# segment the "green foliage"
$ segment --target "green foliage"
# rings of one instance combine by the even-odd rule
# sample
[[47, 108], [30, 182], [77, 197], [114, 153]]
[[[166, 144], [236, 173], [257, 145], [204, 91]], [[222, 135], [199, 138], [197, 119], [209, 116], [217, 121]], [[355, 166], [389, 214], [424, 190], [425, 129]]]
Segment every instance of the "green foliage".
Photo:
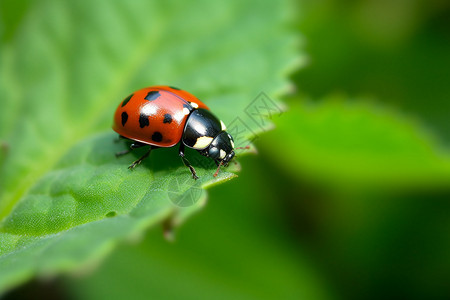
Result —
[[[200, 181], [186, 181], [189, 172], [177, 157], [175, 149], [154, 151], [149, 161], [132, 171], [126, 168], [139, 153], [116, 160], [114, 153], [125, 148], [124, 143], [114, 143], [115, 136], [110, 129], [112, 114], [118, 103], [132, 90], [154, 84], [168, 84], [184, 88], [200, 97], [227, 125], [239, 116], [255, 134], [263, 129], [249, 119], [244, 110], [262, 88], [270, 95], [275, 96], [286, 90], [286, 71], [297, 65], [298, 59], [295, 53], [295, 40], [282, 25], [289, 7], [280, 2], [255, 3], [235, 1], [217, 5], [207, 1], [199, 1], [194, 4], [180, 1], [159, 2], [135, 1], [131, 2], [89, 1], [64, 2], [48, 0], [30, 3], [16, 14], [21, 20], [2, 19], [3, 34], [0, 51], [2, 106], [0, 113], [0, 136], [3, 150], [0, 159], [0, 216], [3, 220], [0, 226], [0, 293], [36, 274], [47, 275], [81, 268], [101, 259], [118, 241], [137, 236], [150, 226], [164, 221], [170, 227], [177, 224], [204, 204], [206, 197], [204, 187], [233, 178], [233, 174], [223, 170], [217, 178], [212, 178], [215, 168], [193, 151], [187, 154], [196, 161]], [[191, 193], [193, 206], [185, 207], [184, 194]], [[239, 137], [237, 144], [246, 144], [248, 135]]]
[[[243, 170], [232, 184], [214, 186], [209, 192], [211, 199], [204, 211], [191, 219], [181, 227], [174, 242], [169, 244], [162, 238], [159, 230], [152, 230], [140, 245], [123, 245], [108, 257], [101, 268], [85, 276], [63, 281], [71, 293], [78, 299], [109, 299], [113, 294], [118, 298], [148, 299], [150, 293], [154, 298], [171, 299], [194, 299], [203, 298], [226, 299], [331, 299], [331, 290], [317, 269], [317, 264], [311, 261], [306, 245], [297, 243], [288, 228], [283, 210], [283, 200], [276, 197], [278, 191], [272, 184], [275, 178], [271, 178], [264, 172], [275, 171], [260, 163], [259, 157], [253, 156], [243, 160]], [[239, 197], [229, 197], [239, 193]], [[156, 273], [157, 279], [151, 280]]]
[[299, 29], [306, 37], [308, 42], [306, 49], [310, 57], [311, 65], [295, 75], [295, 80], [301, 93], [315, 99], [321, 99], [332, 93], [344, 93], [356, 98], [369, 96], [388, 106], [412, 115], [420, 119], [447, 144], [450, 144], [450, 124], [448, 114], [450, 110], [448, 74], [450, 67], [450, 42], [448, 26], [449, 2], [439, 0], [381, 1], [360, 0], [344, 3], [338, 0], [326, 0], [322, 1], [301, 1], [301, 18], [299, 18]]
[[[450, 157], [433, 138], [431, 134], [423, 129], [419, 122], [369, 101], [350, 101], [342, 97], [328, 97], [322, 101], [314, 103], [299, 100], [291, 101], [290, 110], [276, 119], [277, 132], [269, 133], [263, 141], [265, 148], [272, 150], [274, 159], [278, 160], [288, 173], [292, 171], [292, 175], [327, 182], [337, 186], [354, 189], [367, 188], [403, 188], [441, 186], [450, 185]], [[279, 151], [278, 145], [283, 145], [283, 155], [276, 155]]]
[[[381, 299], [387, 294], [396, 299], [449, 299], [450, 168], [448, 102], [450, 4], [440, 0], [384, 1], [360, 0], [343, 3], [337, 0], [309, 1], [229, 1], [225, 2], [139, 1], [22, 1], [0, 0], [0, 260], [0, 293], [33, 277], [46, 278], [63, 273], [71, 274], [49, 285], [71, 299], [139, 298], [350, 299]], [[145, 150], [116, 159], [113, 153], [127, 148], [110, 129], [112, 113], [119, 102], [133, 90], [153, 84], [168, 84], [184, 88], [201, 98], [231, 129], [236, 119], [248, 130], [234, 136], [241, 147], [251, 140], [258, 155], [239, 158], [240, 164], [224, 169], [216, 180], [212, 176], [215, 168], [193, 150], [187, 154], [202, 177], [195, 183], [173, 149], [153, 151], [150, 159], [131, 172], [125, 168]], [[268, 119], [256, 124], [267, 107], [252, 100], [262, 91], [275, 101], [288, 90], [295, 92], [279, 116], [267, 112]], [[296, 47], [300, 36], [304, 36], [310, 65], [295, 74], [289, 86], [285, 76], [304, 60]], [[36, 281], [9, 295], [15, 299], [24, 291], [36, 298], [46, 298], [45, 286]], [[173, 228], [188, 218], [170, 244]], [[234, 173], [243, 166], [238, 178]], [[232, 179], [230, 184], [217, 184]]]
[[[363, 297], [370, 291], [369, 299], [383, 298], [387, 289], [400, 298], [417, 299], [429, 298], [444, 299], [449, 293], [447, 284], [450, 270], [448, 233], [450, 228], [450, 223], [448, 218], [450, 193], [450, 155], [433, 134], [425, 130], [423, 124], [416, 119], [373, 102], [339, 97], [329, 97], [315, 102], [295, 100], [289, 102], [290, 109], [275, 121], [277, 130], [266, 135], [258, 144], [266, 168], [264, 172], [278, 179], [273, 184], [275, 197], [280, 200], [288, 223], [302, 244], [313, 244], [312, 260], [322, 264], [320, 270], [328, 275], [338, 288], [338, 294], [344, 298]], [[270, 184], [261, 180], [260, 185]]]

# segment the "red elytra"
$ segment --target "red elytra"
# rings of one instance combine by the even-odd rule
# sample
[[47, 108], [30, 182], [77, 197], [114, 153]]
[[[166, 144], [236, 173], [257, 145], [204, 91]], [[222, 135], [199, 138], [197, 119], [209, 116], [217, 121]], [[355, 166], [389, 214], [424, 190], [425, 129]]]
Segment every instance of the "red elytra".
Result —
[[123, 100], [119, 105], [115, 113], [114, 118], [113, 130], [122, 136], [139, 142], [160, 147], [171, 147], [177, 144], [181, 139], [186, 121], [192, 107], [210, 110], [206, 105], [193, 95], [183, 90], [167, 86], [153, 86], [138, 90]]

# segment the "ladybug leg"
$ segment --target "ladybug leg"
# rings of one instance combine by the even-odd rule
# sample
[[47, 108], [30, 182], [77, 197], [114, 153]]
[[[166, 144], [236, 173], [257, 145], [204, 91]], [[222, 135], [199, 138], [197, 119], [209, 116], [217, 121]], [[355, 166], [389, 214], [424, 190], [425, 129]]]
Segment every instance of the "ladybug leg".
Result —
[[190, 163], [185, 157], [184, 151], [184, 147], [185, 147], [183, 143], [181, 143], [180, 146], [179, 151], [179, 155], [181, 158], [185, 166], [187, 166], [190, 170], [193, 177], [193, 179], [197, 180], [200, 177], [198, 177], [194, 168]]
[[[138, 165], [146, 158], [150, 155], [152, 149], [153, 149], [152, 145], [145, 154], [141, 156], [138, 160], [134, 161], [128, 168], [128, 169], [132, 169], [136, 167]], [[138, 146], [141, 147], [146, 145], [144, 144], [140, 145], [142, 146]], [[128, 151], [130, 151], [129, 149]]]

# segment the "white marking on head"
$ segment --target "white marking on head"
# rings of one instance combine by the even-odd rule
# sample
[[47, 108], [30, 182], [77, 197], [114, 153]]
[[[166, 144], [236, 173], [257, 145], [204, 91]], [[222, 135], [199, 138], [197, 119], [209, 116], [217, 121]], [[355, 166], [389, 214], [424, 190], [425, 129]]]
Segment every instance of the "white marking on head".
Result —
[[205, 148], [209, 146], [211, 143], [213, 139], [212, 137], [203, 136], [198, 138], [197, 139], [197, 140], [193, 147], [194, 149], [198, 149], [200, 150]]
[[219, 157], [220, 159], [224, 159], [226, 155], [226, 152], [225, 151], [221, 149], [220, 152], [220, 156]]
[[189, 102], [192, 107], [196, 108], [200, 107], [199, 106], [197, 103], [193, 102]]
[[190, 114], [190, 110], [188, 108], [184, 107], [183, 110], [184, 115], [189, 115]]
[[221, 125], [221, 129], [222, 131], [226, 131], [226, 126], [222, 120], [220, 120]]

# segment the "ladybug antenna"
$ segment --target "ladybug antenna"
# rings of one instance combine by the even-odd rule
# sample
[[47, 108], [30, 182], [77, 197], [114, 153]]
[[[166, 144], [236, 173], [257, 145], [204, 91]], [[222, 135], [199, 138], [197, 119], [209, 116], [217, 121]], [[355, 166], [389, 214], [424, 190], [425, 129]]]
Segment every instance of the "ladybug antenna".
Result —
[[217, 177], [218, 174], [221, 166], [223, 165], [223, 160], [221, 161], [220, 162], [215, 173], [212, 175], [215, 177]]
[[248, 145], [244, 147], [237, 147], [234, 149], [250, 149], [250, 146]]

